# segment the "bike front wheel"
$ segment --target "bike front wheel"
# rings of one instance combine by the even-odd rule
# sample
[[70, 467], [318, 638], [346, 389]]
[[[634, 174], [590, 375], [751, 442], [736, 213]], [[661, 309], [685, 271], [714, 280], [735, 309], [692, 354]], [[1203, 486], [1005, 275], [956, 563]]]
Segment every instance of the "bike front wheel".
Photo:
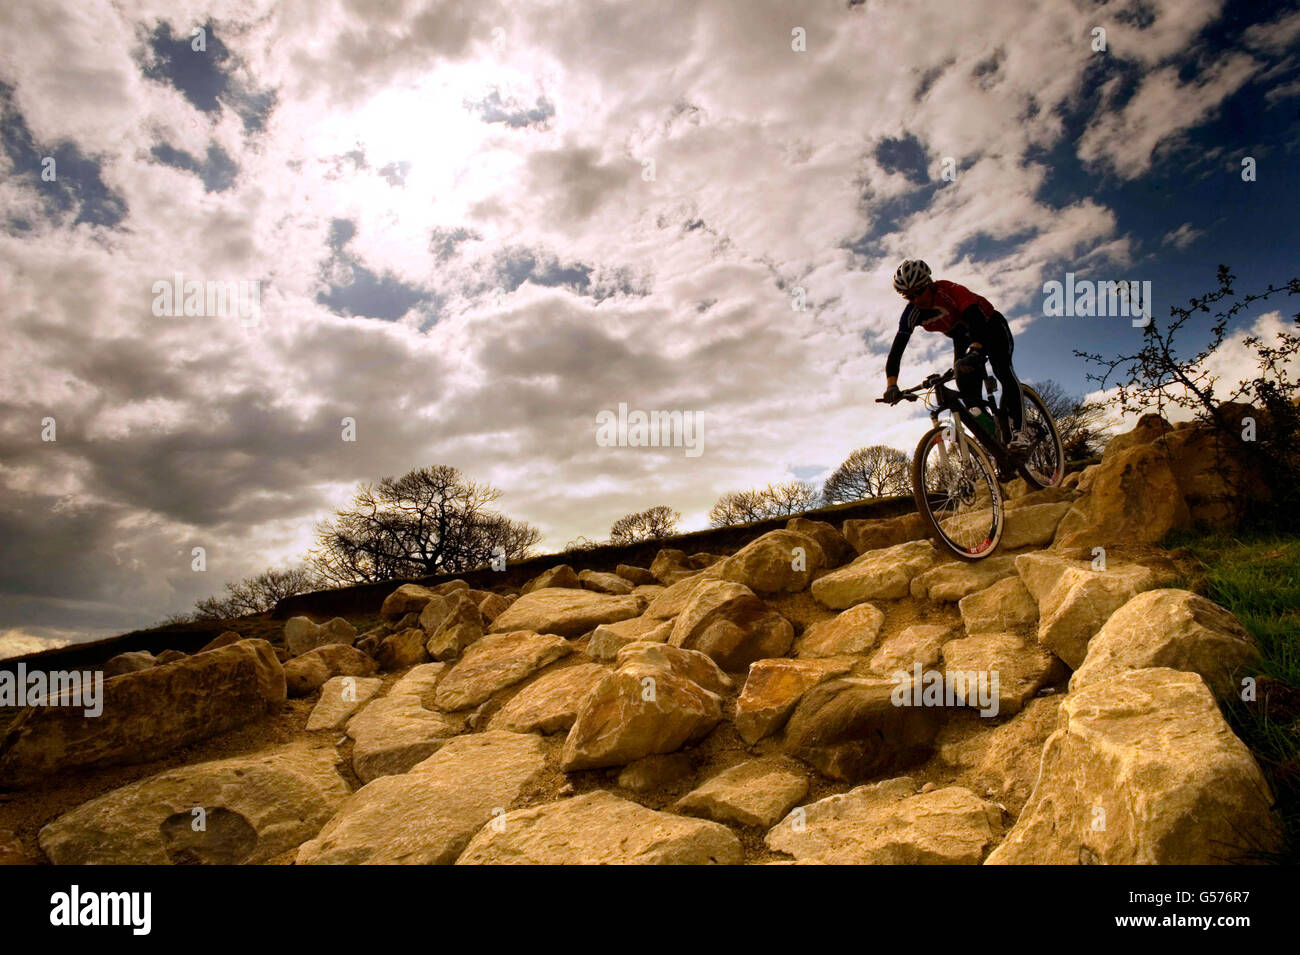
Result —
[[987, 557], [996, 550], [1003, 530], [1004, 511], [1000, 487], [993, 467], [984, 451], [973, 441], [966, 441], [964, 449], [951, 439], [950, 428], [936, 427], [927, 433], [919, 442], [913, 462], [913, 487], [917, 508], [932, 537], [940, 547], [961, 560], [974, 561]]
[[1029, 433], [1030, 445], [1024, 461], [1017, 469], [1031, 488], [1042, 489], [1058, 486], [1065, 476], [1065, 458], [1063, 444], [1054, 418], [1037, 392], [1028, 386], [1022, 385], [1024, 428]]

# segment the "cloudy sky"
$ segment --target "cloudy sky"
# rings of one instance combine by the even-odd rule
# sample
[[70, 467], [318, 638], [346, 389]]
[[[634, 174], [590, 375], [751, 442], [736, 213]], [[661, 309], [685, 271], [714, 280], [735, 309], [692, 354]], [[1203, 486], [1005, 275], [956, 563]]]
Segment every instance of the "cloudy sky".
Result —
[[[913, 255], [986, 295], [1014, 321], [1020, 377], [1090, 390], [1072, 347], [1111, 352], [1133, 346], [1140, 333], [1125, 319], [1044, 316], [1042, 283], [1065, 278], [1151, 280], [1156, 314], [1212, 287], [1215, 265], [1227, 261], [1251, 290], [1292, 275], [1300, 149], [1300, 12], [1262, 0], [1103, 0], [559, 2], [356, 0], [216, 3], [7, 0], [0, 9], [0, 653], [148, 625], [247, 574], [291, 561], [310, 545], [310, 528], [364, 481], [444, 462], [503, 490], [502, 509], [537, 525], [553, 549], [580, 535], [600, 539], [623, 513], [667, 503], [694, 529], [721, 492], [797, 477], [819, 481], [855, 447], [880, 441], [910, 450], [924, 425], [916, 410], [878, 406], [885, 354], [902, 305], [888, 281], [899, 259]], [[703, 414], [704, 449], [600, 447], [595, 416], [618, 406]], [[156, 286], [181, 281], [261, 283], [256, 323], [235, 313], [158, 316]], [[904, 384], [947, 360], [946, 340], [919, 335], [904, 362]], [[1276, 328], [1289, 312], [1247, 312], [1240, 328]], [[194, 546], [207, 549], [207, 571], [190, 570]], [[343, 419], [355, 420], [356, 441], [343, 441]]]

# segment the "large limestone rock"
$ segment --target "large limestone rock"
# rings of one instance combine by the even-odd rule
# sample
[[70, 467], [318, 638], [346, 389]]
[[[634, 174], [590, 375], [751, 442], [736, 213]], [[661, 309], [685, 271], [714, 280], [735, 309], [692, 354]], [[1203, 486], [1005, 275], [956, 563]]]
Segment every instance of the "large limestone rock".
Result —
[[756, 661], [750, 665], [747, 679], [736, 705], [734, 724], [738, 733], [745, 742], [751, 744], [778, 731], [783, 727], [805, 692], [825, 680], [848, 673], [852, 662], [843, 660], [798, 660], [775, 658]]
[[861, 603], [827, 620], [818, 622], [808, 627], [798, 641], [796, 655], [801, 658], [821, 658], [870, 652], [875, 646], [885, 619], [885, 614], [871, 603]]
[[700, 652], [682, 649], [649, 641], [637, 641], [621, 649], [615, 661], [620, 667], [632, 661], [638, 661], [652, 666], [666, 668], [716, 694], [723, 695], [734, 687], [734, 683], [709, 656]]
[[[1059, 525], [1073, 505], [1068, 501], [1053, 503], [1046, 503], [1014, 508], [1008, 507], [1004, 512], [1004, 525], [999, 547], [1005, 551], [1045, 545], [1052, 541]], [[969, 535], [990, 525], [991, 511], [986, 509], [959, 516], [944, 524], [945, 530], [954, 535]]]
[[[997, 703], [991, 715], [1011, 715], [1019, 712], [1041, 687], [1060, 682], [1064, 677], [1064, 669], [1060, 661], [1034, 642], [1025, 640], [1014, 634], [982, 634], [948, 642], [943, 648], [946, 671], [988, 676]], [[958, 693], [969, 707], [984, 707], [987, 701], [977, 699], [981, 692], [968, 684], [966, 694]]]
[[38, 837], [43, 851], [55, 865], [257, 864], [297, 847], [319, 831], [348, 796], [348, 788], [335, 770], [333, 749], [311, 749], [299, 743], [261, 756], [234, 758], [179, 767], [115, 789], [64, 814], [42, 828]]
[[1185, 590], [1159, 589], [1138, 594], [1113, 613], [1089, 644], [1086, 659], [1070, 680], [1071, 691], [1128, 670], [1164, 667], [1199, 673], [1218, 696], [1225, 697], [1237, 691], [1236, 675], [1259, 658], [1254, 639], [1230, 612], [1205, 598]]
[[498, 594], [490, 593], [479, 602], [478, 607], [484, 619], [485, 623], [490, 624], [514, 602], [515, 597]]
[[522, 594], [526, 595], [540, 589], [568, 588], [581, 589], [581, 580], [572, 567], [566, 564], [550, 568], [528, 582], [522, 589]]
[[988, 588], [962, 598], [958, 604], [965, 630], [970, 635], [985, 633], [1012, 632], [1032, 628], [1036, 631], [1038, 619], [1038, 604], [1019, 577], [1008, 577]]
[[104, 664], [103, 669], [104, 678], [108, 679], [125, 674], [136, 672], [154, 667], [159, 661], [150, 651], [132, 651], [119, 654], [111, 658]]
[[645, 611], [644, 616], [656, 620], [668, 620], [676, 618], [684, 609], [699, 588], [707, 583], [720, 579], [715, 570], [711, 569], [697, 572], [670, 585], [652, 599]]
[[[852, 782], [923, 761], [931, 754], [933, 741], [944, 716], [942, 707], [894, 705], [897, 682], [893, 679], [846, 678], [824, 682], [805, 693], [790, 717], [785, 730], [785, 751], [807, 762], [827, 777]], [[898, 692], [911, 700], [910, 681], [905, 681]]]
[[1060, 726], [1047, 741], [1032, 798], [1003, 844], [988, 858], [988, 864], [1106, 864], [1179, 865], [1219, 864], [1240, 858], [1248, 849], [1274, 849], [1279, 838], [1269, 788], [1252, 755], [1224, 721], [1210, 691], [1199, 675], [1162, 668], [1129, 671], [1070, 693], [1061, 704]]
[[1138, 593], [1158, 586], [1162, 578], [1158, 572], [1142, 565], [1110, 565], [1104, 572], [1071, 567], [1063, 573], [1049, 592], [1039, 602], [1039, 642], [1073, 669], [1078, 669], [1083, 663], [1090, 641], [1112, 613]]
[[434, 630], [424, 626], [425, 614], [421, 618], [421, 623], [428, 636], [425, 646], [426, 653], [435, 660], [446, 661], [455, 659], [484, 635], [485, 621], [477, 603], [465, 593], [454, 593], [445, 598], [446, 606]]
[[672, 621], [657, 621], [644, 616], [599, 626], [592, 632], [584, 652], [594, 659], [602, 661], [611, 661], [616, 658], [621, 649], [631, 643], [639, 641], [666, 643], [671, 635], [673, 627]]
[[1190, 516], [1186, 502], [1175, 478], [1168, 453], [1150, 444], [1136, 446], [1103, 457], [1087, 495], [1075, 502], [1058, 527], [1053, 545], [1058, 551], [1099, 546], [1111, 547], [1121, 541], [1155, 544], [1175, 528], [1189, 525]]
[[1116, 457], [1123, 452], [1137, 446], [1149, 444], [1173, 430], [1173, 426], [1158, 414], [1149, 413], [1141, 416], [1132, 430], [1116, 435], [1108, 441], [1103, 451], [1103, 457]]
[[872, 655], [868, 663], [869, 670], [884, 677], [898, 671], [912, 672], [914, 666], [919, 664], [924, 671], [937, 666], [941, 659], [943, 645], [954, 636], [954, 629], [951, 625], [935, 624], [918, 624], [907, 628], [884, 642]]
[[650, 571], [659, 582], [667, 586], [692, 575], [716, 563], [722, 558], [718, 555], [698, 554], [688, 556], [681, 550], [664, 548], [660, 550], [652, 562]]
[[375, 672], [376, 664], [372, 658], [351, 646], [335, 644], [324, 646], [292, 659], [283, 665], [287, 695], [292, 697], [303, 696], [315, 691], [333, 676], [369, 676]]
[[[1237, 525], [1249, 496], [1267, 488], [1267, 484], [1246, 468], [1247, 458], [1238, 440], [1225, 438], [1212, 428], [1197, 425], [1170, 431], [1154, 445], [1169, 455], [1175, 480], [1187, 504], [1190, 522], [1221, 532], [1231, 531]], [[1225, 413], [1240, 433], [1240, 422], [1247, 414], [1259, 420], [1260, 413], [1248, 405], [1225, 406]]]
[[615, 570], [616, 574], [636, 586], [645, 585], [658, 585], [658, 579], [649, 569], [627, 564], [617, 564]]
[[434, 697], [435, 706], [447, 712], [465, 709], [482, 703], [498, 691], [519, 682], [546, 666], [571, 652], [573, 648], [560, 636], [525, 631], [516, 631], [485, 637], [473, 644], [438, 684]]
[[768, 828], [783, 817], [808, 794], [807, 772], [795, 761], [781, 756], [743, 762], [719, 773], [678, 801], [675, 808], [684, 814], [705, 817], [719, 822]]
[[922, 518], [916, 512], [887, 519], [859, 519], [847, 520], [843, 523], [842, 534], [859, 555], [872, 551], [893, 547], [899, 544], [925, 538], [927, 534]]
[[402, 775], [386, 776], [369, 783], [350, 796], [317, 837], [300, 847], [296, 864], [449, 864], [454, 862], [476, 831], [495, 816], [500, 816], [547, 773], [542, 738], [532, 734], [516, 734], [490, 730], [455, 739]]
[[380, 610], [381, 619], [393, 621], [399, 620], [409, 613], [420, 613], [428, 602], [439, 594], [435, 589], [416, 584], [405, 584], [400, 586], [385, 599]]
[[336, 676], [327, 681], [321, 688], [321, 694], [310, 715], [305, 729], [310, 731], [343, 729], [349, 719], [358, 709], [377, 695], [382, 686], [382, 679], [375, 677]]
[[633, 864], [738, 864], [744, 859], [740, 840], [723, 825], [651, 810], [603, 791], [597, 791], [549, 805], [516, 810], [480, 829], [456, 864], [610, 865]]
[[676, 621], [668, 642], [674, 646], [702, 652], [713, 658], [723, 670], [731, 671], [743, 670], [753, 660], [784, 655], [793, 643], [793, 627], [788, 620], [769, 607], [744, 585], [726, 581], [707, 581], [696, 590]]
[[25, 708], [0, 738], [0, 788], [26, 786], [67, 770], [144, 762], [164, 756], [180, 747], [214, 736], [276, 711], [286, 699], [284, 671], [270, 644], [262, 640], [245, 640], [232, 645], [102, 682], [101, 715], [88, 717], [84, 706], [37, 706]]
[[579, 578], [583, 588], [599, 593], [615, 595], [627, 595], [633, 592], [634, 584], [617, 574], [590, 570], [584, 570], [579, 573]]
[[357, 640], [357, 632], [354, 627], [342, 618], [336, 617], [321, 625], [316, 625], [308, 617], [298, 616], [286, 622], [284, 633], [286, 646], [290, 656], [297, 656], [328, 644], [340, 644], [351, 645]]
[[385, 775], [403, 773], [438, 750], [448, 739], [463, 731], [465, 720], [426, 708], [422, 702], [433, 690], [447, 669], [447, 664], [432, 663], [416, 666], [393, 685], [386, 696], [372, 701], [347, 722], [347, 733], [355, 742], [352, 758], [354, 770], [359, 778], [366, 782]]
[[928, 540], [915, 540], [881, 550], [868, 551], [850, 564], [823, 576], [813, 582], [811, 591], [815, 599], [831, 609], [845, 609], [865, 601], [879, 599], [899, 599], [909, 595], [911, 580], [932, 567], [939, 560], [939, 553]]
[[411, 627], [388, 635], [380, 640], [374, 654], [375, 659], [380, 669], [387, 671], [402, 670], [428, 661], [429, 657], [426, 648], [427, 636], [422, 629]]
[[1016, 574], [1013, 556], [996, 556], [975, 562], [949, 561], [933, 567], [912, 580], [910, 586], [910, 594], [916, 599], [928, 599], [940, 602], [958, 602], [965, 596], [987, 588], [998, 581]]
[[776, 530], [763, 534], [717, 565], [722, 579], [740, 584], [757, 593], [795, 592], [806, 589], [814, 572], [827, 565], [827, 559], [820, 545], [813, 537], [790, 530]]
[[858, 553], [840, 531], [830, 523], [799, 517], [793, 517], [786, 523], [786, 529], [811, 537], [818, 542], [826, 558], [828, 567], [837, 567], [854, 559]]
[[1087, 571], [1093, 567], [1088, 561], [1069, 559], [1047, 552], [1036, 552], [1015, 556], [1015, 564], [1019, 577], [1031, 596], [1036, 606], [1043, 601], [1067, 571], [1074, 569]]
[[721, 697], [684, 674], [685, 665], [674, 666], [672, 647], [632, 644], [621, 653], [618, 669], [604, 677], [587, 697], [567, 737], [560, 758], [564, 771], [623, 765], [648, 755], [672, 752], [707, 735], [722, 718]]
[[918, 793], [916, 781], [909, 777], [899, 777], [831, 796], [795, 810], [768, 833], [765, 841], [770, 848], [793, 855], [796, 859], [835, 864], [978, 865], [1002, 832], [1001, 810], [995, 805], [958, 786]]
[[518, 693], [489, 722], [490, 728], [522, 733], [533, 732], [548, 734], [568, 731], [576, 719], [579, 709], [598, 683], [610, 672], [607, 667], [597, 664], [578, 664], [553, 670], [541, 676]]
[[579, 637], [601, 624], [610, 623], [642, 615], [643, 603], [633, 595], [617, 596], [601, 594], [579, 588], [541, 588], [525, 594], [494, 620], [489, 629], [493, 634], [525, 630], [574, 638]]

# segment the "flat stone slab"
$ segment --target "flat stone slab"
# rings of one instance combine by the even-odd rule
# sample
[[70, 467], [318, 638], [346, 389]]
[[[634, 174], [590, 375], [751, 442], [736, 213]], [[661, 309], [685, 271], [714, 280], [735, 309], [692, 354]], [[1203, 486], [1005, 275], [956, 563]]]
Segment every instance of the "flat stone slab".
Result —
[[548, 734], [568, 731], [573, 724], [582, 705], [598, 683], [611, 671], [608, 667], [598, 664], [575, 664], [544, 674], [517, 694], [493, 716], [489, 724], [490, 728], [522, 733], [533, 732]]
[[643, 601], [634, 595], [607, 595], [583, 589], [564, 587], [545, 587], [524, 594], [493, 620], [489, 628], [491, 633], [508, 633], [514, 631], [528, 631], [577, 638], [600, 625], [638, 616], [642, 613]]
[[651, 810], [602, 790], [547, 805], [517, 810], [480, 829], [456, 864], [525, 864], [548, 865], [598, 864], [738, 864], [744, 859], [740, 840], [721, 824]]
[[880, 599], [899, 599], [909, 596], [911, 581], [934, 565], [940, 558], [939, 553], [928, 540], [913, 540], [883, 549], [868, 551], [851, 563], [813, 581], [811, 591], [814, 598], [824, 605], [833, 609], [846, 609], [864, 601]]
[[354, 770], [362, 780], [368, 782], [381, 776], [403, 773], [438, 750], [448, 740], [464, 730], [464, 718], [429, 709], [422, 704], [447, 669], [447, 664], [429, 663], [415, 667], [394, 684], [386, 696], [373, 700], [352, 717], [347, 724], [347, 733], [355, 742], [352, 759]]
[[87, 715], [87, 706], [28, 706], [0, 738], [0, 787], [20, 788], [68, 770], [145, 762], [162, 757], [179, 748], [264, 717], [280, 708], [287, 697], [284, 671], [270, 644], [263, 640], [242, 640], [234, 644], [103, 681], [99, 716]]
[[489, 731], [457, 738], [404, 774], [379, 778], [353, 793], [315, 838], [301, 846], [296, 864], [449, 864], [455, 861], [474, 834], [495, 815], [500, 816], [547, 772], [543, 743], [537, 735]]
[[549, 664], [573, 651], [573, 647], [561, 636], [524, 631], [515, 631], [509, 633], [489, 635], [472, 644], [462, 657], [439, 683], [434, 696], [435, 705], [444, 711], [462, 710], [482, 703], [498, 691], [521, 681]]
[[42, 828], [38, 837], [43, 850], [55, 865], [162, 865], [199, 863], [229, 865], [262, 863], [313, 838], [348, 797], [348, 788], [334, 768], [334, 749], [295, 744], [268, 754], [206, 762], [169, 770], [111, 791], [64, 814]]
[[808, 774], [798, 762], [781, 756], [744, 762], [718, 774], [678, 801], [675, 807], [681, 813], [708, 818], [718, 822], [767, 828], [782, 818], [808, 794]]
[[861, 603], [828, 620], [817, 622], [808, 627], [796, 643], [796, 655], [801, 658], [822, 658], [870, 652], [875, 646], [886, 615], [871, 603]]
[[377, 695], [382, 685], [382, 679], [373, 677], [338, 676], [330, 679], [322, 686], [320, 696], [309, 717], [306, 727], [308, 731], [343, 728], [349, 719], [358, 709]]
[[766, 835], [766, 844], [774, 850], [789, 853], [801, 861], [817, 861], [829, 864], [946, 865], [978, 865], [1002, 833], [1001, 809], [958, 786], [919, 792], [917, 781], [907, 776], [863, 786], [795, 809]]

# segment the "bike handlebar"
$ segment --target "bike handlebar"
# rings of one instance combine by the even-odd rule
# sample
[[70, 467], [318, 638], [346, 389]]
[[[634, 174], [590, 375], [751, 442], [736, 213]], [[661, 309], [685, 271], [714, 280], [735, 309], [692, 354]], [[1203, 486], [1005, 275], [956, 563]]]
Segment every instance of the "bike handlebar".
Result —
[[[930, 374], [920, 385], [900, 391], [900, 400], [915, 401], [919, 399], [916, 393], [920, 391], [927, 390], [952, 379], [955, 377], [955, 370], [950, 369], [942, 374]], [[877, 398], [876, 403], [893, 404], [897, 402], [890, 402], [883, 398]]]

